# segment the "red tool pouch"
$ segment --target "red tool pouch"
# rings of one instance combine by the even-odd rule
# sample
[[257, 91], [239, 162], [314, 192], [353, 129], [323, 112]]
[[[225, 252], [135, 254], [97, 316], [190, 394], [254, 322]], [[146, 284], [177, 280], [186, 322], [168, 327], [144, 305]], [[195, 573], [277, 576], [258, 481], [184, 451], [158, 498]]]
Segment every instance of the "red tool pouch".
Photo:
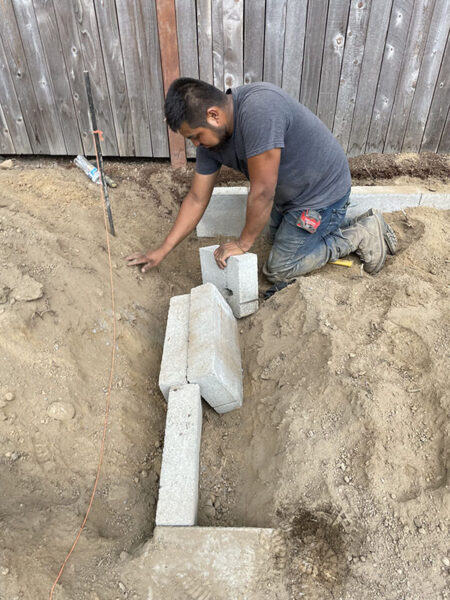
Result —
[[321, 217], [320, 213], [314, 210], [308, 209], [304, 209], [301, 214], [297, 221], [296, 225], [312, 234], [316, 232], [321, 222]]

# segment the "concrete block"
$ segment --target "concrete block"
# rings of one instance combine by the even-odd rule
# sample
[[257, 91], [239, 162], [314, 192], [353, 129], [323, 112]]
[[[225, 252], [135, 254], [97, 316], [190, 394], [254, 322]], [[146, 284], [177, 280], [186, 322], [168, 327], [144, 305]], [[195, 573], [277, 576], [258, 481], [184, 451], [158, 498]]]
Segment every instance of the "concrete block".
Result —
[[402, 192], [397, 191], [394, 186], [355, 186], [352, 190], [350, 197], [350, 203], [347, 209], [347, 217], [352, 218], [364, 212], [370, 208], [378, 209], [382, 212], [393, 212], [407, 208], [419, 206], [421, 194], [419, 189]]
[[420, 206], [433, 207], [440, 209], [450, 209], [450, 194], [433, 193], [424, 193], [421, 195]]
[[255, 312], [258, 308], [258, 286], [257, 255], [250, 253], [230, 257], [227, 261], [227, 266], [223, 270], [218, 267], [214, 257], [214, 252], [218, 245], [205, 247], [200, 249], [200, 257], [202, 277], [203, 283], [210, 283], [214, 284], [230, 306], [236, 318], [241, 318], [249, 315]]
[[197, 517], [199, 470], [199, 459], [202, 423], [202, 412], [200, 390], [199, 386], [186, 384], [171, 389], [169, 394], [160, 480], [159, 494], [156, 515], [156, 525], [173, 526], [192, 526], [196, 524]]
[[213, 237], [222, 235], [227, 236], [239, 237], [245, 224], [247, 203], [248, 188], [244, 187], [227, 187], [225, 188], [214, 188], [209, 204], [202, 218], [197, 226], [196, 232], [198, 237]]
[[159, 378], [159, 386], [167, 402], [171, 387], [187, 383], [188, 330], [189, 318], [190, 294], [171, 297], [170, 302], [164, 344], [161, 366]]
[[216, 410], [229, 404], [227, 411], [241, 406], [243, 397], [243, 379], [237, 322], [230, 308], [216, 287], [210, 283], [191, 289], [188, 353], [188, 367], [187, 378], [190, 383], [197, 383], [200, 387], [202, 397]]

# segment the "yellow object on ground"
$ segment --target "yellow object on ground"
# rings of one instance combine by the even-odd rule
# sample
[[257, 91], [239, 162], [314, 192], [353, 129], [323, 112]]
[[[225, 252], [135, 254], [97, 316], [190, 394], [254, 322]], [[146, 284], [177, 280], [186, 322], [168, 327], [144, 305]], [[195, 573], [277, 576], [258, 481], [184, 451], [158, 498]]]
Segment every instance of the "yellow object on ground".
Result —
[[337, 259], [339, 260], [331, 261], [330, 260], [330, 264], [334, 264], [336, 265], [348, 267], [352, 267], [353, 263], [353, 260], [347, 260]]

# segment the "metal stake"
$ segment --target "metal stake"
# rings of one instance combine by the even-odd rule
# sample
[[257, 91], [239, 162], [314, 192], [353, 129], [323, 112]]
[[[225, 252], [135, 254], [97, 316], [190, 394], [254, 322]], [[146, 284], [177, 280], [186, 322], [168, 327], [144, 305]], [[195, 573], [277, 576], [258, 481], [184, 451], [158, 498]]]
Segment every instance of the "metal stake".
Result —
[[97, 126], [96, 116], [92, 93], [90, 79], [88, 71], [84, 71], [84, 76], [89, 108], [91, 122], [94, 138], [100, 176], [109, 224], [110, 233], [115, 237], [115, 232], [112, 215], [107, 185], [104, 173], [103, 158], [101, 149], [99, 132]]

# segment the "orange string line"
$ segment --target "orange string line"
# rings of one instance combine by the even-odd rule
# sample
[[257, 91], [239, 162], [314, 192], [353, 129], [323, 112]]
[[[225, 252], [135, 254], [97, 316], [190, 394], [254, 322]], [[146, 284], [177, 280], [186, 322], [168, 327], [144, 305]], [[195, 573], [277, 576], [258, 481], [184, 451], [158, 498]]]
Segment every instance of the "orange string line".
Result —
[[[103, 211], [109, 266], [110, 283], [113, 326], [113, 339], [109, 380], [107, 394], [103, 432], [95, 481], [86, 513], [84, 519], [73, 544], [66, 557], [52, 586], [50, 593], [49, 600], [53, 600], [53, 595], [57, 584], [61, 577], [65, 567], [78, 542], [86, 523], [93, 503], [99, 480], [103, 460], [110, 407], [111, 393], [114, 372], [116, 349], [116, 327], [115, 298], [113, 277], [111, 251], [108, 230], [107, 218], [103, 185], [100, 185], [103, 204]], [[98, 154], [96, 150], [96, 155], [97, 167], [101, 177]], [[92, 132], [103, 134], [100, 130]]]

